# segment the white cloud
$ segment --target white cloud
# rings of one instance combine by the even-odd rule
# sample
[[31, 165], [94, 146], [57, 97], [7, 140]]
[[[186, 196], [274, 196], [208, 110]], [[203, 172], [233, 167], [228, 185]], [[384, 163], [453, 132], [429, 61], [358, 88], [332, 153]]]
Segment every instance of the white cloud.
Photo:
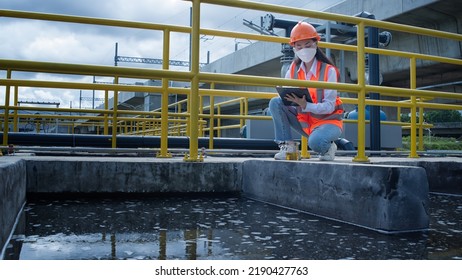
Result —
[[60, 61], [71, 61], [78, 58], [74, 56], [76, 50], [83, 50], [84, 53], [88, 48], [80, 41], [76, 39], [75, 34], [63, 34], [59, 36], [44, 36], [36, 37], [29, 45], [24, 48], [23, 53], [25, 57], [29, 57], [34, 60], [45, 61], [51, 60]]

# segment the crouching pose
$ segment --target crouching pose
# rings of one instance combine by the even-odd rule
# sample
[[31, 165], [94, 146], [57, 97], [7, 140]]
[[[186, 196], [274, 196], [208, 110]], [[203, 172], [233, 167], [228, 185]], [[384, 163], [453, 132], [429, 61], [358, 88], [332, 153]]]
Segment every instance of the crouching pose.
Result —
[[[314, 151], [320, 154], [320, 159], [329, 161], [334, 160], [337, 147], [334, 141], [338, 139], [342, 132], [343, 126], [343, 106], [336, 90], [308, 88], [313, 103], [308, 102], [304, 97], [299, 97], [294, 94], [289, 94], [284, 98], [299, 106], [287, 106], [283, 104], [283, 100], [279, 96], [270, 100], [269, 107], [273, 120], [275, 132], [275, 141], [280, 145], [280, 151], [275, 155], [275, 159], [286, 159], [286, 154], [296, 152], [297, 145], [292, 134], [292, 129], [304, 136], [308, 137], [308, 145]], [[320, 37], [312, 25], [305, 22], [299, 22], [292, 30], [290, 38], [290, 45], [294, 48], [295, 57], [286, 74], [286, 78], [315, 81], [338, 82], [338, 71], [332, 62], [317, 45]]]

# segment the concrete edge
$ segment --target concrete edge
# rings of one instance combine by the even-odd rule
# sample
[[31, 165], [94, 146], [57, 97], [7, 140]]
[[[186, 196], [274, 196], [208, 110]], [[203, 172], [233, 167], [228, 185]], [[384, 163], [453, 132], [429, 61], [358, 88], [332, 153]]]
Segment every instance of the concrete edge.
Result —
[[384, 232], [420, 231], [428, 229], [429, 223], [428, 204], [429, 206], [428, 187], [425, 170], [420, 167], [409, 167], [386, 165], [350, 165], [313, 162], [276, 162], [246, 161], [243, 168], [249, 172], [244, 172], [243, 183], [243, 194], [251, 198], [313, 214]]
[[431, 158], [427, 160], [422, 159], [408, 160], [397, 160], [377, 161], [372, 164], [388, 165], [421, 167], [425, 169], [430, 190], [430, 192], [456, 194], [462, 194], [462, 162], [457, 158], [446, 158], [443, 160]]
[[0, 247], [3, 253], [18, 217], [26, 200], [26, 163], [23, 159], [14, 157], [6, 157], [6, 160], [2, 160], [0, 163], [0, 214]]

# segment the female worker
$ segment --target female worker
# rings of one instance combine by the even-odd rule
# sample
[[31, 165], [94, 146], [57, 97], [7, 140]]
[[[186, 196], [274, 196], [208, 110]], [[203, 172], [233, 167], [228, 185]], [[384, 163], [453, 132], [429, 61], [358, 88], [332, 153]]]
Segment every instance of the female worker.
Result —
[[[271, 99], [269, 107], [273, 120], [275, 132], [275, 141], [279, 144], [280, 150], [275, 156], [276, 160], [286, 159], [286, 154], [297, 152], [297, 144], [294, 140], [291, 129], [308, 138], [308, 145], [314, 151], [319, 153], [321, 160], [334, 160], [337, 147], [334, 141], [338, 139], [342, 132], [343, 126], [343, 107], [336, 90], [308, 88], [313, 103], [308, 103], [304, 97], [299, 97], [294, 94], [289, 94], [284, 98], [300, 106], [285, 106], [280, 96]], [[291, 30], [290, 43], [294, 50], [295, 57], [286, 74], [286, 78], [315, 81], [338, 82], [338, 71], [332, 62], [316, 44], [321, 39], [316, 30], [310, 23], [300, 22]]]

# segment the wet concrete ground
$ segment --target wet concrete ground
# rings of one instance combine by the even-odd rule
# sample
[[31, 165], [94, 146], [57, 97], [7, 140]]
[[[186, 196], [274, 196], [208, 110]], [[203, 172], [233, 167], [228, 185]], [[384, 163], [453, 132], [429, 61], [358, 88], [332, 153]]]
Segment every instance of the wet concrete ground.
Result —
[[240, 197], [175, 197], [108, 199], [42, 200], [29, 201], [24, 210], [24, 216], [6, 253], [6, 259], [34, 260], [39, 259], [51, 260], [100, 259], [273, 259], [281, 260], [292, 259], [462, 259], [462, 196], [453, 196], [430, 194], [431, 228], [425, 232], [387, 235], [358, 227], [270, 205]]

